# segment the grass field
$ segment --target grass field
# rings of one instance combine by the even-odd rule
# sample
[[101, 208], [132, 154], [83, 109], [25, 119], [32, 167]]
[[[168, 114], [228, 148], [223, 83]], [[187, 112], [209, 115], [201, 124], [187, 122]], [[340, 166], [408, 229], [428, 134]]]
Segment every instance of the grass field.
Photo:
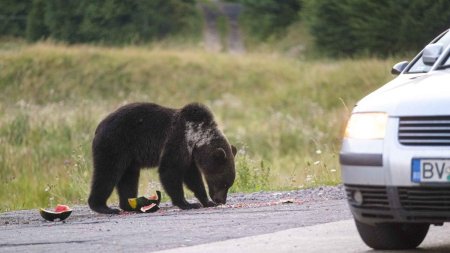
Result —
[[[342, 131], [352, 107], [359, 98], [392, 78], [389, 71], [395, 60], [364, 59], [356, 60], [319, 60], [306, 62], [271, 54], [249, 54], [242, 56], [206, 53], [200, 50], [166, 49], [129, 47], [121, 48], [103, 48], [88, 46], [68, 46], [43, 43], [34, 45], [0, 46], [0, 182], [0, 211], [52, 206], [58, 203], [85, 204], [88, 193], [92, 168], [90, 146], [97, 123], [110, 112], [124, 104], [137, 101], [155, 102], [172, 107], [180, 107], [189, 102], [196, 101], [204, 103], [212, 109], [220, 126], [231, 142], [238, 147], [237, 165], [238, 177], [232, 191], [249, 191], [302, 188], [325, 184], [336, 184], [340, 182], [338, 155]], [[155, 169], [141, 174], [140, 194], [151, 194], [160, 187]]]

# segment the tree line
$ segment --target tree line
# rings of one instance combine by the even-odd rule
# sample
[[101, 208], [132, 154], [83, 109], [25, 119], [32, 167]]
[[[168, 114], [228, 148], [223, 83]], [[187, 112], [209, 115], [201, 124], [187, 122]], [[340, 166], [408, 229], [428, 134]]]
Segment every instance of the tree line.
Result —
[[182, 32], [190, 29], [198, 16], [195, 6], [195, 0], [134, 0], [130, 1], [114, 0], [2, 0], [0, 4], [0, 34], [26, 38], [29, 42], [49, 38], [70, 43], [99, 42], [117, 44], [142, 42], [162, 38], [168, 35]]
[[[373, 55], [386, 56], [402, 52], [419, 50], [432, 38], [449, 27], [450, 21], [450, 0], [328, 0], [228, 0], [244, 5], [241, 23], [252, 36], [262, 41], [272, 36], [282, 36], [286, 28], [294, 22], [304, 22], [314, 39], [317, 50], [331, 56]], [[191, 29], [202, 29], [192, 25], [201, 23], [201, 19], [196, 8], [196, 0], [133, 0], [127, 1], [111, 0], [3, 0], [0, 3], [0, 35], [8, 35], [26, 38], [30, 41], [50, 38], [71, 43], [85, 42], [128, 43], [143, 42], [162, 38]]]
[[450, 0], [435, 0], [431, 1], [419, 0], [305, 0], [305, 9], [300, 14], [308, 25], [311, 33], [315, 39], [317, 48], [331, 55], [336, 56], [359, 55], [363, 54], [387, 56], [409, 51], [415, 52], [423, 48], [433, 38], [450, 27]]
[[366, 55], [388, 56], [410, 51], [415, 52], [419, 50], [433, 38], [450, 26], [450, 0], [435, 0], [431, 1], [423, 0], [232, 0], [244, 4], [244, 12], [243, 23], [253, 35], [262, 40], [274, 35], [282, 36], [286, 27], [295, 22], [304, 22], [315, 40], [316, 49], [330, 56], [343, 56]]

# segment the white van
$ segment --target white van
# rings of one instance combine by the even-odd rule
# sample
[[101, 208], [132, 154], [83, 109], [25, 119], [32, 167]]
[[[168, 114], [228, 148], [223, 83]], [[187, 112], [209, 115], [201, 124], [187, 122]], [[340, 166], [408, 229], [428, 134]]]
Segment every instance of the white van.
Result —
[[365, 97], [357, 103], [348, 122], [340, 154], [340, 162], [342, 170], [342, 178], [351, 210], [360, 236], [367, 245], [375, 249], [408, 249], [417, 247], [425, 238], [430, 225], [440, 225], [450, 220], [450, 49], [450, 34], [447, 30], [431, 42], [410, 62], [400, 62], [393, 67], [392, 73], [400, 76]]

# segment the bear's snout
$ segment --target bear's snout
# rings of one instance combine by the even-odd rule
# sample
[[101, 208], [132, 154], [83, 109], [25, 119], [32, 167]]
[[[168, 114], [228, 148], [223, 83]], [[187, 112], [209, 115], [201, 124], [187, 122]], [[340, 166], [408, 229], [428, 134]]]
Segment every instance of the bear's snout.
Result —
[[227, 199], [227, 190], [224, 190], [216, 192], [212, 198], [213, 201], [217, 204], [225, 204]]

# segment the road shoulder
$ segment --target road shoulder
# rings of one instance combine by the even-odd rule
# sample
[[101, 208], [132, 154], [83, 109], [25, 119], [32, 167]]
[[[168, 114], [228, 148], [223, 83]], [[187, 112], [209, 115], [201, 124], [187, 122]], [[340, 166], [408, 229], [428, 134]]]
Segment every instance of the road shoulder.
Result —
[[[160, 251], [157, 253], [187, 253], [202, 252], [206, 253], [211, 252], [234, 252], [232, 253], [247, 252], [271, 253], [276, 252], [280, 253], [289, 252], [373, 252], [373, 250], [365, 245], [360, 238], [352, 219], [310, 226], [290, 229], [268, 234], [247, 237], [193, 246]], [[450, 243], [447, 236], [450, 232], [450, 225], [439, 226], [441, 227], [432, 226], [426, 239], [418, 249], [411, 251], [382, 251], [385, 252], [450, 252]]]

